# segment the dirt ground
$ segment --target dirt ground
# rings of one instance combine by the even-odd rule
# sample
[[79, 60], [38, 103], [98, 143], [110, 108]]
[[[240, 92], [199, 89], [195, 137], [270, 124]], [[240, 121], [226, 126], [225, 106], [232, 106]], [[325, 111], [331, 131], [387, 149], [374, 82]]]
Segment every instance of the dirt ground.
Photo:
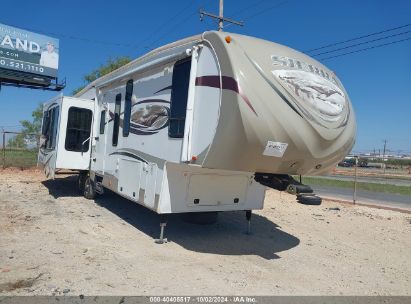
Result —
[[411, 215], [393, 211], [346, 205], [326, 201], [320, 206], [307, 206], [296, 203], [294, 196], [271, 190], [267, 191], [264, 210], [255, 212], [252, 221], [253, 235], [245, 235], [246, 225], [244, 212], [232, 212], [220, 214], [218, 223], [211, 225], [197, 225], [186, 223], [177, 215], [170, 218], [166, 231], [169, 243], [160, 246], [152, 241], [159, 235], [159, 216], [110, 192], [94, 201], [87, 200], [77, 194], [74, 176], [62, 176], [53, 181], [47, 181], [39, 171], [0, 171], [0, 295], [251, 295], [411, 295]]

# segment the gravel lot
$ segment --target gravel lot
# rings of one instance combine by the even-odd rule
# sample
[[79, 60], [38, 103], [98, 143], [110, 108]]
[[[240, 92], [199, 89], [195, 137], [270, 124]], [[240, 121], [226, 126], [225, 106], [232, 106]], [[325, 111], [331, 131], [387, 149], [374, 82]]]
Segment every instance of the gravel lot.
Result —
[[157, 215], [110, 192], [95, 201], [88, 201], [76, 193], [75, 176], [61, 176], [53, 181], [46, 181], [40, 171], [0, 171], [0, 295], [247, 295], [411, 295], [411, 215], [393, 211], [346, 205], [326, 201], [320, 206], [306, 206], [296, 203], [293, 196], [271, 190], [267, 191], [265, 209], [254, 213], [252, 225], [253, 235], [245, 235], [246, 225], [244, 212], [233, 212], [220, 214], [218, 223], [211, 225], [196, 225], [183, 222], [178, 215], [171, 217], [166, 228], [166, 235], [171, 242], [160, 246], [152, 241], [159, 235], [159, 223]]

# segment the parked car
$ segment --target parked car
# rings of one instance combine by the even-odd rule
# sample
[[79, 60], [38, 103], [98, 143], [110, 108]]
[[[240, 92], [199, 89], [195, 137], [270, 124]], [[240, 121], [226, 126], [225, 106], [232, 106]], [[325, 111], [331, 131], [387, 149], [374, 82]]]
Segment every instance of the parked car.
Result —
[[353, 167], [354, 165], [354, 163], [352, 162], [347, 161], [343, 161], [337, 164], [339, 165], [337, 166], [342, 167]]

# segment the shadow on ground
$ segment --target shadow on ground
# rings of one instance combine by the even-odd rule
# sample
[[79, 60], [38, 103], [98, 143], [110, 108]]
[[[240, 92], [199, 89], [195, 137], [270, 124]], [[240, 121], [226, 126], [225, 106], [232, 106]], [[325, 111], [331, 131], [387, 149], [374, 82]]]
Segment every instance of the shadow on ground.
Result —
[[70, 175], [68, 176], [60, 176], [53, 180], [50, 179], [42, 181], [42, 183], [48, 190], [50, 195], [57, 199], [61, 197], [77, 197], [82, 196], [77, 189], [77, 181], [78, 175]]
[[[291, 249], [299, 244], [299, 239], [281, 230], [279, 226], [262, 216], [253, 213], [252, 222], [252, 235], [246, 235], [247, 224], [244, 212], [237, 211], [220, 213], [217, 223], [208, 225], [191, 224], [183, 221], [180, 214], [172, 214], [168, 218], [165, 234], [169, 241], [174, 242], [188, 250], [205, 253], [225, 255], [258, 255], [265, 259], [274, 259], [279, 258], [277, 253]], [[98, 197], [95, 201], [98, 205], [102, 206], [142, 232], [154, 239], [159, 237], [159, 215], [152, 211], [138, 204], [124, 198], [110, 191], [105, 191], [104, 195]], [[79, 196], [76, 187], [76, 176], [72, 176], [43, 182], [53, 197]]]

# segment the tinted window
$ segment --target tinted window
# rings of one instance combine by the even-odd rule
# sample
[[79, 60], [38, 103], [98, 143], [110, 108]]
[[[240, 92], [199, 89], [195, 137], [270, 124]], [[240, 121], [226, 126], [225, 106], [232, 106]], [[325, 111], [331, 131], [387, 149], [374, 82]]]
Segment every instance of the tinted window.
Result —
[[68, 114], [67, 126], [65, 144], [65, 148], [67, 151], [80, 152], [84, 152], [88, 151], [89, 147], [90, 140], [86, 140], [90, 137], [92, 117], [92, 111], [88, 109], [84, 109], [75, 107], [70, 107]]
[[54, 149], [56, 145], [58, 127], [59, 111], [59, 107], [55, 107], [43, 113], [43, 118], [42, 135], [44, 136], [45, 140], [44, 147], [47, 149]]
[[133, 80], [129, 80], [127, 83], [126, 87], [125, 102], [124, 111], [123, 130], [123, 137], [127, 137], [129, 134], [130, 126], [131, 106], [131, 102], [133, 91]]
[[44, 113], [43, 111], [43, 116], [42, 131], [42, 135], [46, 135], [47, 130], [50, 122], [49, 115], [49, 111], [45, 111]]
[[104, 111], [101, 111], [100, 120], [100, 129], [99, 133], [102, 134], [104, 134], [106, 121], [106, 110], [102, 110]]
[[121, 102], [121, 94], [117, 94], [116, 96], [115, 105], [113, 129], [112, 145], [115, 146], [117, 146], [118, 142], [119, 128], [120, 124], [120, 120]]
[[174, 66], [172, 81], [171, 103], [170, 107], [169, 130], [169, 136], [175, 138], [182, 138], [184, 135], [184, 130], [189, 84], [191, 64], [191, 57], [177, 62]]
[[55, 107], [52, 109], [52, 113], [51, 115], [52, 119], [51, 126], [51, 140], [49, 141], [50, 145], [50, 149], [54, 149], [56, 146], [57, 135], [59, 118], [59, 107]]

